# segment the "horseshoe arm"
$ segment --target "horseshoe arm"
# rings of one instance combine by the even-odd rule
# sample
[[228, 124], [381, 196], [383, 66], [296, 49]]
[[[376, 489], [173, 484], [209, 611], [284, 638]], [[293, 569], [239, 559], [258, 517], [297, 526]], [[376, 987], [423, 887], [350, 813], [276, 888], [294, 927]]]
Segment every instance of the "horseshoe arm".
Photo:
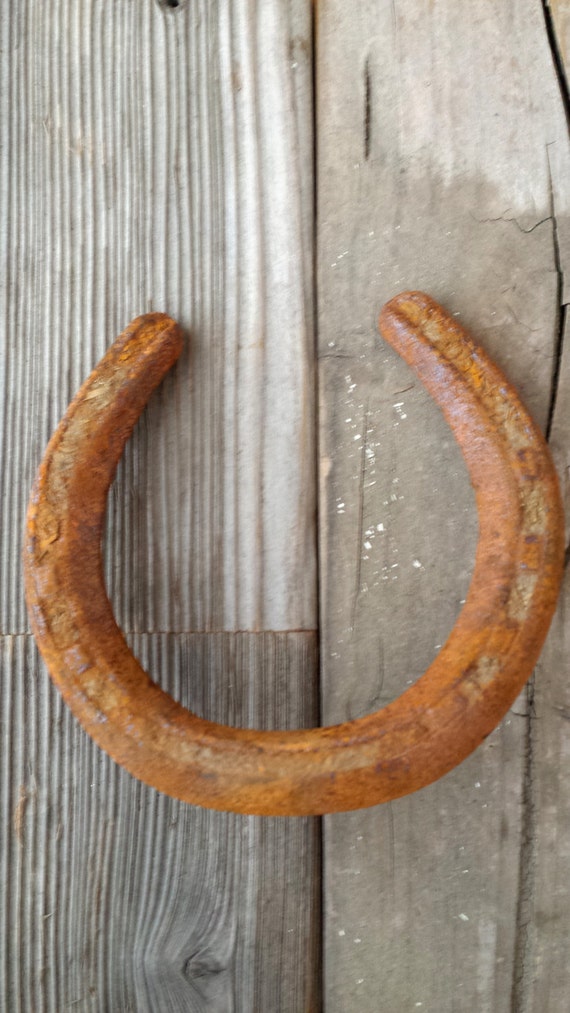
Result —
[[422, 293], [403, 293], [384, 307], [380, 324], [384, 336], [411, 365], [443, 411], [461, 447], [476, 494], [480, 533], [473, 577], [466, 603], [446, 644], [423, 676], [387, 708], [358, 720], [324, 728], [282, 732], [236, 729], [206, 721], [179, 705], [150, 679], [131, 653], [115, 621], [104, 587], [101, 542], [106, 496], [127, 438], [149, 397], [180, 353], [183, 338], [177, 325], [162, 313], [140, 317], [122, 334], [80, 390], [50, 442], [36, 480], [28, 512], [24, 558], [26, 594], [32, 629], [52, 678], [80, 722], [99, 745], [137, 777], [160, 790], [191, 803], [245, 813], [299, 815], [355, 809], [399, 797], [437, 779], [466, 757], [500, 720], [532, 672], [555, 608], [563, 567], [563, 516], [556, 476], [545, 441], [502, 374], [444, 310]]

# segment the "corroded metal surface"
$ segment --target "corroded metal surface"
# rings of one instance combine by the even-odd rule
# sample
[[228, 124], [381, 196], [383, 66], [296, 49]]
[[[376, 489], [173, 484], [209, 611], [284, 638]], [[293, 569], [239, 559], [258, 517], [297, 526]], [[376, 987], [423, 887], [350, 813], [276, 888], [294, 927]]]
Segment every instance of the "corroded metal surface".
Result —
[[545, 441], [504, 376], [455, 321], [423, 293], [403, 293], [386, 305], [379, 320], [382, 334], [410, 364], [442, 410], [462, 450], [476, 495], [480, 532], [474, 572], [466, 603], [446, 644], [424, 675], [389, 706], [364, 718], [334, 726], [296, 731], [253, 731], [218, 725], [190, 713], [154, 684], [131, 653], [115, 621], [103, 584], [101, 538], [107, 492], [124, 446], [149, 397], [180, 353], [182, 340], [180, 328], [166, 316], [155, 313], [138, 319], [122, 334], [80, 390], [50, 442], [35, 483], [28, 514], [24, 564], [28, 607], [33, 631], [51, 676], [74, 713], [95, 741], [136, 777], [172, 796], [203, 806], [246, 813], [294, 815], [327, 813], [369, 806], [412, 792], [442, 776], [470, 754], [501, 719], [532, 672], [554, 612], [563, 568], [563, 516], [556, 474]]

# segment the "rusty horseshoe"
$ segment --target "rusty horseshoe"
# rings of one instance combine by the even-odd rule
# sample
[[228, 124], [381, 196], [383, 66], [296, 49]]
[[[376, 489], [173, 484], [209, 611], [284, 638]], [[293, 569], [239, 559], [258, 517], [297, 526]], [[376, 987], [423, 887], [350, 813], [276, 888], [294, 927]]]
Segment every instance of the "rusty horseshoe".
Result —
[[159, 313], [140, 317], [125, 330], [81, 388], [51, 440], [36, 479], [28, 512], [24, 558], [26, 593], [32, 629], [52, 678], [78, 720], [99, 745], [136, 777], [173, 797], [206, 807], [252, 814], [283, 815], [321, 814], [370, 806], [413, 792], [445, 774], [471, 753], [499, 722], [532, 672], [554, 612], [563, 570], [563, 515], [557, 479], [546, 442], [503, 375], [459, 324], [426, 294], [404, 292], [383, 307], [380, 331], [412, 368], [441, 408], [462, 451], [475, 492], [480, 529], [473, 576], [466, 602], [445, 645], [422, 677], [387, 707], [365, 717], [333, 726], [293, 731], [244, 730], [214, 723], [189, 712], [155, 684], [133, 656], [116, 622], [104, 588], [101, 542], [107, 492], [126, 441], [151, 394], [180, 353], [183, 335], [173, 320]]

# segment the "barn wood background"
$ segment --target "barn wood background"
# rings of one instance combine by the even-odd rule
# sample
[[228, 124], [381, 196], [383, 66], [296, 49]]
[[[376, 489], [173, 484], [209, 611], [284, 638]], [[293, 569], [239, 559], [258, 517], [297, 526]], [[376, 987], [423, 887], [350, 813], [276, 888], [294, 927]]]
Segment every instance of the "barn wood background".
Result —
[[505, 370], [549, 435], [568, 499], [570, 423], [570, 354], [566, 331], [569, 183], [567, 63], [570, 43], [570, 5], [519, 0], [457, 5], [454, 0], [406, 1], [217, 0], [54, 0], [49, 4], [0, 0], [0, 193], [2, 342], [0, 624], [1, 686], [0, 1007], [14, 1011], [258, 1011], [567, 1013], [570, 987], [570, 776], [567, 587], [535, 680], [485, 746], [441, 782], [411, 797], [370, 810], [318, 820], [245, 818], [193, 809], [137, 784], [92, 745], [52, 690], [28, 632], [19, 560], [26, 499], [43, 447], [74, 392], [117, 333], [138, 313], [161, 308], [179, 319], [191, 335], [184, 358], [153, 400], [129, 446], [110, 498], [106, 558], [108, 590], [133, 649], [160, 684], [204, 716], [250, 726], [291, 727], [358, 716], [389, 701], [428, 666], [454, 622], [468, 585], [477, 534], [473, 498], [459, 454], [435, 406], [376, 333], [376, 317], [384, 300], [403, 288], [425, 288], [460, 317]]

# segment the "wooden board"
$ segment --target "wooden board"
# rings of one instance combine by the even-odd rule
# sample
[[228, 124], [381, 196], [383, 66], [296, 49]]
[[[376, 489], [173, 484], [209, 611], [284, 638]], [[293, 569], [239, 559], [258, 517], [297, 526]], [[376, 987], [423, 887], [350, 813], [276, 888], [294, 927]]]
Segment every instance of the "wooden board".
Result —
[[[538, 665], [532, 705], [527, 766], [527, 814], [528, 836], [526, 874], [521, 901], [525, 930], [521, 938], [520, 1008], [524, 1012], [546, 1010], [563, 1013], [568, 1009], [570, 933], [570, 891], [568, 881], [570, 853], [570, 752], [569, 747], [570, 697], [568, 687], [568, 659], [570, 655], [568, 612], [570, 589], [567, 572], [559, 606], [543, 655]], [[553, 212], [556, 231], [559, 284], [559, 341], [556, 383], [553, 390], [550, 442], [560, 476], [567, 517], [570, 503], [570, 353], [568, 271], [570, 263], [570, 235], [566, 179], [556, 178], [553, 190]], [[551, 3], [552, 20], [547, 21], [552, 49], [556, 59], [560, 96], [566, 110], [570, 109], [569, 75], [570, 71], [570, 7], [562, 0]]]
[[[570, 588], [567, 569], [558, 611], [537, 669], [532, 705], [527, 766], [527, 819], [528, 835], [526, 873], [521, 901], [525, 930], [521, 939], [521, 957], [520, 992], [525, 1001], [520, 1007], [523, 1012], [545, 1010], [564, 1013], [568, 1007], [569, 981], [568, 955], [570, 948], [570, 890], [568, 878], [568, 865], [570, 858], [570, 752], [569, 748], [570, 694], [568, 684], [568, 662], [570, 646], [569, 612]], [[569, 507], [570, 443], [570, 336], [566, 322], [555, 411], [551, 433], [551, 443], [562, 481], [565, 504]]]
[[[82, 732], [47, 679], [30, 636], [0, 638], [3, 715], [2, 741], [5, 758], [1, 769], [0, 878], [3, 888], [0, 910], [0, 994], [3, 1008], [18, 1011], [79, 1009], [99, 1011], [318, 1009], [319, 930], [316, 821], [250, 818], [195, 809], [146, 788], [120, 769]], [[305, 724], [315, 719], [305, 691], [316, 664], [314, 634], [144, 634], [130, 639], [135, 653], [167, 690], [187, 705], [217, 718], [237, 715], [244, 724]], [[270, 666], [275, 679], [256, 695], [252, 692]], [[231, 682], [219, 676], [232, 671]]]
[[0, 426], [2, 493], [0, 624], [2, 656], [2, 853], [3, 916], [0, 1006], [11, 1011], [114, 1010], [307, 1010], [319, 1001], [319, 830], [317, 821], [247, 819], [204, 812], [172, 802], [128, 778], [90, 743], [51, 690], [27, 632], [20, 563], [21, 533], [32, 476], [51, 432], [84, 377], [128, 320], [150, 309], [165, 310], [182, 322], [191, 335], [184, 358], [153, 401], [132, 440], [111, 493], [106, 546], [107, 583], [118, 619], [157, 679], [207, 716], [240, 724], [297, 726], [317, 721], [316, 570], [312, 262], [313, 183], [311, 9], [309, 0], [159, 4], [152, 0], [56, 0], [49, 5], [0, 2], [3, 147], [0, 174], [2, 367], [4, 395]]
[[[327, 819], [322, 899], [319, 821], [247, 818], [192, 809], [145, 788], [116, 767], [80, 730], [46, 677], [27, 628], [19, 561], [25, 500], [44, 445], [82, 379], [132, 315], [165, 308], [192, 332], [184, 358], [149, 407], [125, 456], [110, 498], [104, 559], [110, 596], [134, 651], [164, 688], [205, 716], [247, 726], [296, 727], [318, 720], [313, 257], [317, 256], [322, 717], [327, 722], [368, 712], [393, 698], [428, 665], [451, 628], [467, 589], [477, 533], [472, 493], [459, 454], [434, 405], [375, 331], [381, 302], [402, 288], [422, 286], [453, 309], [503, 367], [550, 436], [568, 498], [570, 371], [565, 319], [568, 252], [567, 2], [498, 0], [484, 4], [320, 0], [315, 50], [310, 0], [54, 0], [50, 5], [0, 0], [0, 117], [3, 129], [0, 151], [0, 496], [0, 1007], [13, 1011], [253, 1011], [568, 1013], [570, 943], [567, 588], [533, 685], [482, 748], [441, 783], [388, 806]], [[315, 251], [313, 193], [319, 196]]]
[[[458, 315], [507, 373], [542, 426], [548, 425], [559, 343], [560, 222], [568, 204], [568, 143], [566, 123], [541, 5], [533, 0], [472, 5], [412, 3], [402, 6], [371, 0], [353, 6], [330, 0], [319, 5], [317, 78], [318, 162], [319, 364], [320, 394], [323, 719], [327, 722], [358, 716], [390, 701], [425, 670], [449, 632], [466, 593], [477, 534], [473, 498], [460, 456], [435, 406], [377, 334], [376, 321], [382, 302], [402, 289], [423, 288]], [[531, 801], [528, 790], [531, 717], [523, 696], [501, 726], [471, 758], [435, 786], [387, 806], [325, 820], [325, 1008], [336, 1011], [420, 1010], [519, 1011], [528, 1000], [525, 954]], [[562, 983], [551, 1007], [538, 1000], [532, 1010], [561, 1010]]]

